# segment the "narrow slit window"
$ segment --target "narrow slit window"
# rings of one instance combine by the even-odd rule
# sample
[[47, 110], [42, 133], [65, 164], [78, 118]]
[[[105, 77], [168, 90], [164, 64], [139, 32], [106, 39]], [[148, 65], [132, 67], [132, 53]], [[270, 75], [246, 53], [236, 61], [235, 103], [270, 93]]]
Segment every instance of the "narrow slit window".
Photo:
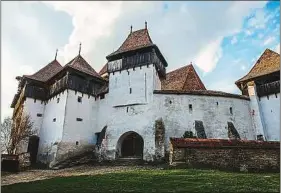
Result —
[[80, 142], [76, 141], [76, 145], [79, 145], [79, 143]]
[[56, 118], [55, 119], [54, 117], [53, 122], [56, 122]]
[[84, 119], [80, 118], [76, 118], [77, 121], [82, 121]]
[[34, 103], [36, 103], [36, 99], [34, 99]]
[[61, 98], [57, 98], [57, 103], [59, 103], [60, 99]]
[[78, 96], [78, 99], [77, 99], [79, 103], [82, 103], [82, 97]]
[[132, 88], [131, 87], [129, 91], [131, 95], [132, 92]]
[[127, 109], [127, 113], [129, 109], [129, 108], [128, 106]]
[[216, 103], [217, 107], [219, 104], [217, 101]]
[[192, 109], [192, 104], [189, 104], [189, 110], [191, 113]]
[[230, 114], [233, 115], [233, 110], [231, 106], [229, 109], [230, 110]]

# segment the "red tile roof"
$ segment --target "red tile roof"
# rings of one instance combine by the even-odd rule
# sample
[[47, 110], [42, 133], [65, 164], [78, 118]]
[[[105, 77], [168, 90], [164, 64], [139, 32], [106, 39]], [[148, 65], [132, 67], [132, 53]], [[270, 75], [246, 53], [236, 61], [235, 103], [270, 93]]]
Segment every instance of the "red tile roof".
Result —
[[280, 147], [280, 142], [274, 141], [267, 141], [247, 140], [240, 140], [220, 139], [210, 139], [190, 138], [170, 138], [170, 141], [174, 148], [213, 148], [232, 147], [236, 147], [241, 148], [239, 147], [252, 148], [266, 148], [279, 149]]
[[252, 79], [276, 72], [280, 71], [280, 54], [277, 53], [267, 48], [257, 61], [248, 74], [243, 77], [235, 82], [237, 84], [248, 81], [252, 80]]
[[206, 90], [205, 86], [196, 72], [192, 64], [185, 66], [177, 69], [173, 71], [166, 74], [166, 79], [161, 82], [161, 89], [164, 90], [180, 90], [184, 91], [201, 90]]
[[32, 75], [22, 75], [25, 77], [35, 80], [43, 82], [45, 82], [47, 81], [60, 71], [63, 68], [57, 60], [54, 60], [44, 67]]
[[182, 90], [154, 90], [153, 94], [167, 94], [184, 95], [197, 95], [212, 96], [223, 97], [232, 98], [236, 98], [240, 99], [249, 100], [249, 98], [248, 96], [233, 94], [219, 91], [207, 90], [192, 90], [188, 91]]
[[96, 77], [101, 78], [99, 74], [93, 69], [83, 57], [80, 54], [77, 56], [65, 65], [64, 68], [70, 67], [79, 71], [90, 75]]
[[125, 41], [123, 43], [118, 49], [118, 50], [114, 52], [107, 56], [107, 57], [130, 51], [146, 47], [152, 46], [154, 45], [150, 37], [147, 29], [142, 29], [133, 32], [129, 34]]
[[103, 75], [103, 74], [107, 73], [107, 63], [106, 63], [99, 72], [99, 75]]

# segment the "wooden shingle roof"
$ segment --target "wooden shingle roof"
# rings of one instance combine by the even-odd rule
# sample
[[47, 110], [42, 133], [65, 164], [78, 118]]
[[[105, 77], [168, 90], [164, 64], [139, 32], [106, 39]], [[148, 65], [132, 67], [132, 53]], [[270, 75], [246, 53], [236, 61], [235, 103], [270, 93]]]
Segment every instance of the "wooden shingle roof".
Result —
[[130, 33], [126, 39], [123, 43], [118, 49], [118, 50], [114, 52], [107, 56], [107, 58], [111, 56], [126, 52], [135, 50], [146, 47], [152, 46], [154, 45], [150, 37], [147, 29], [142, 29]]
[[192, 64], [185, 66], [177, 69], [173, 71], [166, 74], [166, 79], [161, 82], [161, 89], [164, 90], [180, 90], [184, 91], [201, 90], [206, 90], [205, 86], [196, 72]]
[[99, 74], [95, 71], [83, 57], [80, 54], [77, 56], [65, 65], [64, 68], [70, 67], [71, 68], [75, 69], [79, 71], [90, 75], [96, 77], [101, 78]]
[[255, 78], [257, 78], [271, 73], [280, 71], [280, 55], [277, 53], [269, 49], [266, 49], [259, 59], [257, 61], [248, 74], [243, 77], [235, 82], [237, 84], [248, 81], [252, 80]]
[[44, 67], [32, 75], [23, 75], [23, 76], [28, 78], [31, 79], [43, 82], [45, 82], [47, 81], [55, 75], [63, 68], [57, 60], [54, 60]]

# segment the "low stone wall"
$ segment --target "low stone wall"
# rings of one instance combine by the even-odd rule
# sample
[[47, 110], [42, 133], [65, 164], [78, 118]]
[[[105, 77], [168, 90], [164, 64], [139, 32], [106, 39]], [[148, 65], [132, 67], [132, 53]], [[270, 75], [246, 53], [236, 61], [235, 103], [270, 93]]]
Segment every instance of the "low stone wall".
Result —
[[185, 166], [195, 168], [209, 168], [222, 169], [234, 171], [279, 171], [280, 166], [280, 142], [269, 142], [249, 140], [236, 140], [214, 139], [202, 139], [180, 138], [170, 138], [170, 155], [169, 160], [171, 165], [183, 164]]

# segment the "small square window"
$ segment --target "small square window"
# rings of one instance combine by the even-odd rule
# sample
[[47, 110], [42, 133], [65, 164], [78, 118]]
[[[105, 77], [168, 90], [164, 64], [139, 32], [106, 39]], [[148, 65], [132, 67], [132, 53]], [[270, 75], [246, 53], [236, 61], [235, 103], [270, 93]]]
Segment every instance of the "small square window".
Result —
[[77, 121], [82, 121], [84, 119], [80, 118], [76, 118]]
[[57, 103], [59, 103], [60, 99], [61, 98], [57, 98]]
[[104, 99], [105, 98], [104, 94], [101, 94], [100, 97], [100, 99]]
[[56, 122], [56, 118], [55, 119], [54, 117], [53, 122]]
[[82, 101], [82, 97], [78, 96], [78, 102], [81, 103]]
[[42, 117], [42, 114], [38, 113], [37, 112], [37, 117]]
[[76, 145], [79, 145], [79, 143], [80, 142], [76, 141]]

